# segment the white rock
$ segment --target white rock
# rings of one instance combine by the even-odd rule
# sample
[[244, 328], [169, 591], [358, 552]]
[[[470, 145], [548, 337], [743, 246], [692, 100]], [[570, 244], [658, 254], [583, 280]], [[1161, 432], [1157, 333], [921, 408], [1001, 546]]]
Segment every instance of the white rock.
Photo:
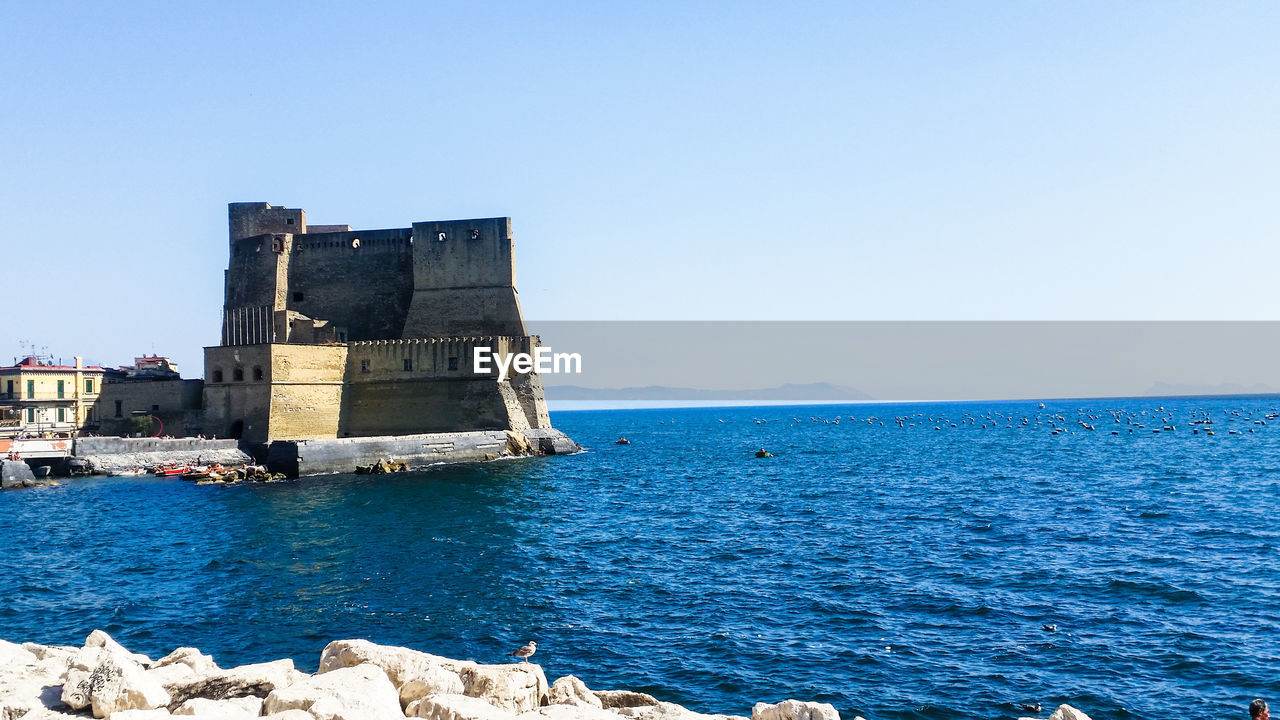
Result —
[[212, 657], [201, 652], [197, 648], [185, 647], [180, 647], [152, 664], [152, 669], [178, 664], [191, 668], [196, 674], [209, 674], [220, 670]]
[[752, 709], [751, 720], [839, 720], [839, 715], [834, 706], [828, 703], [806, 702], [790, 699], [776, 704], [758, 703]]
[[109, 716], [111, 720], [159, 720], [172, 717], [168, 710], [163, 708], [158, 709], [142, 710], [127, 710], [113, 713]]
[[33, 665], [37, 663], [39, 659], [34, 653], [21, 645], [0, 640], [0, 668], [8, 668], [17, 665]]
[[601, 700], [592, 692], [588, 689], [584, 682], [575, 676], [569, 675], [557, 679], [550, 687], [548, 697], [550, 704], [588, 705], [598, 708], [603, 708]]
[[77, 654], [68, 670], [61, 696], [62, 701], [74, 709], [82, 709], [91, 705], [95, 717], [106, 717], [115, 712], [137, 709], [152, 709], [166, 706], [170, 700], [170, 695], [157, 680], [148, 676], [142, 666], [132, 660], [129, 652], [109, 646], [86, 646]]
[[496, 665], [472, 665], [461, 668], [459, 674], [464, 686], [464, 694], [483, 699], [496, 706], [517, 714], [538, 708], [549, 695], [548, 684], [541, 667], [533, 663], [515, 663]]
[[1050, 717], [1049, 720], [1091, 720], [1088, 715], [1077, 709], [1067, 704], [1060, 704]]
[[329, 643], [322, 652], [318, 674], [367, 663], [382, 668], [397, 690], [402, 708], [420, 698], [438, 694], [462, 694], [465, 688], [458, 674], [459, 669], [475, 664], [399, 647], [377, 645], [365, 640], [340, 640]]
[[47, 660], [53, 658], [58, 658], [69, 662], [70, 658], [76, 654], [79, 648], [70, 646], [54, 646], [42, 645], [28, 642], [22, 644], [22, 647], [35, 655], [39, 660]]
[[129, 656], [133, 660], [143, 666], [149, 666], [152, 661], [148, 656], [141, 654], [130, 652], [108, 635], [105, 631], [99, 630], [93, 630], [86, 639], [84, 647], [97, 647], [104, 648], [113, 652]]
[[372, 664], [362, 664], [355, 667], [338, 669], [306, 678], [286, 687], [274, 690], [266, 697], [265, 712], [274, 713], [290, 709], [304, 709], [320, 720], [387, 720], [404, 717], [396, 690], [382, 669]]
[[181, 703], [193, 698], [203, 698], [217, 700], [247, 696], [264, 697], [274, 690], [286, 687], [307, 676], [296, 670], [292, 659], [285, 658], [276, 661], [239, 666], [203, 676], [197, 676], [184, 684], [169, 687], [173, 703]]
[[619, 708], [615, 712], [620, 715], [638, 720], [747, 720], [738, 716], [722, 715], [713, 715], [698, 713], [673, 703], [658, 701], [656, 705], [650, 706], [639, 706]]
[[163, 666], [155, 666], [145, 671], [147, 675], [161, 684], [167, 691], [172, 692], [173, 689], [187, 685], [196, 677], [195, 671], [189, 666], [182, 664], [171, 664]]
[[515, 720], [515, 713], [496, 707], [483, 699], [459, 694], [438, 694], [415, 701], [408, 706], [405, 713], [407, 717], [429, 718], [433, 720]]
[[659, 702], [656, 698], [645, 693], [623, 690], [604, 690], [592, 692], [601, 702], [603, 708], [608, 709], [633, 708], [648, 706], [656, 706]]
[[251, 696], [217, 700], [202, 698], [194, 698], [186, 701], [173, 710], [173, 716], [198, 716], [202, 718], [233, 718], [260, 717], [264, 703], [263, 699]]
[[517, 716], [517, 720], [618, 720], [620, 716], [617, 713], [584, 703], [582, 704], [554, 704], [540, 707]]
[[315, 720], [316, 717], [305, 711], [297, 709], [290, 709], [278, 713], [274, 713], [264, 716], [269, 719], [280, 720]]

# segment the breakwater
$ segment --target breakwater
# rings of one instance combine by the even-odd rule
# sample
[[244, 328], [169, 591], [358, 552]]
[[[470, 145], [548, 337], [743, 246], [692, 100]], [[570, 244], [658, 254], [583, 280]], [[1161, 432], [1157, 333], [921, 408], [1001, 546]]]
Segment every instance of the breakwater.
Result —
[[[443, 464], [492, 460], [507, 457], [567, 454], [578, 452], [581, 448], [562, 432], [552, 429], [532, 429], [523, 431], [504, 430], [451, 432], [393, 436], [279, 441], [253, 444], [231, 439], [84, 437], [75, 439], [70, 460], [81, 474], [104, 474], [112, 468], [149, 468], [162, 465], [215, 464], [231, 467], [254, 463], [263, 463], [271, 473], [279, 473], [291, 478], [349, 472], [385, 461], [404, 465], [409, 468]], [[30, 472], [21, 469], [19, 463], [5, 468], [3, 487], [23, 487], [34, 484], [25, 480]], [[69, 463], [59, 462], [58, 467], [66, 468]]]
[[[407, 717], [446, 720], [747, 720], [746, 716], [701, 714], [643, 692], [624, 690], [592, 690], [579, 678], [570, 674], [549, 683], [542, 668], [532, 661], [490, 664], [459, 660], [401, 647], [386, 646], [359, 639], [329, 642], [322, 650], [316, 674], [301, 672], [288, 658], [224, 668], [212, 657], [193, 647], [180, 647], [158, 659], [131, 652], [102, 630], [94, 630], [80, 647], [0, 642], [0, 718], [7, 720], [70, 720], [89, 716], [111, 720], [148, 720], [178, 716], [213, 719], [266, 717], [281, 720], [391, 720]], [[831, 704], [788, 699], [778, 702], [757, 702], [750, 710], [750, 720], [841, 720]], [[1085, 714], [1063, 704], [1050, 716], [1050, 720], [1090, 720]]]
[[88, 463], [93, 472], [102, 472], [112, 468], [149, 467], [169, 463], [184, 464], [197, 461], [210, 464], [241, 465], [252, 462], [252, 456], [234, 439], [81, 437], [75, 439], [72, 452], [74, 458]]

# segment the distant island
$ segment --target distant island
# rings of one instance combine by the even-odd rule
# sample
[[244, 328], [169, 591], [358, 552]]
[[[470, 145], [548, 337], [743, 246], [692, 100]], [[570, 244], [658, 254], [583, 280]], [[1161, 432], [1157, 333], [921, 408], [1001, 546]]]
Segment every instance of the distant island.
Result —
[[1280, 393], [1277, 389], [1261, 383], [1256, 383], [1246, 386], [1235, 383], [1223, 383], [1215, 385], [1205, 384], [1178, 384], [1159, 381], [1149, 387], [1144, 394], [1150, 396], [1254, 395]]
[[544, 389], [548, 399], [558, 401], [596, 401], [611, 400], [656, 401], [674, 400], [683, 401], [737, 401], [748, 400], [771, 401], [868, 401], [874, 398], [856, 389], [824, 382], [804, 384], [787, 384], [770, 388], [733, 390], [715, 390], [661, 386], [628, 387], [622, 388], [590, 388], [572, 385], [546, 385]]

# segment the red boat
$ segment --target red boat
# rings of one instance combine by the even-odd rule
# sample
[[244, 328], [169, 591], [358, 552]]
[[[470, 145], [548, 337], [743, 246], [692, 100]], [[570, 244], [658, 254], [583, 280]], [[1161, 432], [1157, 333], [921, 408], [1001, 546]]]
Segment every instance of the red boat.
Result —
[[170, 464], [172, 465], [160, 466], [155, 467], [152, 471], [155, 475], [164, 477], [181, 475], [188, 471], [189, 467], [185, 465], [180, 466]]

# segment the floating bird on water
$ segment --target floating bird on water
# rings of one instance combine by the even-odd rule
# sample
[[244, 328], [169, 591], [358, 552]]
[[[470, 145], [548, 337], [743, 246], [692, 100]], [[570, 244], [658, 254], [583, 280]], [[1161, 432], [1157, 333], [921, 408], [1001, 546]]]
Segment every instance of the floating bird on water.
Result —
[[1042, 630], [1049, 632], [1056, 632], [1058, 628], [1056, 624], [1046, 624], [1042, 625]]
[[532, 656], [536, 651], [536, 642], [531, 641], [510, 654], [513, 656], [521, 658], [524, 662], [528, 662], [528, 658]]

